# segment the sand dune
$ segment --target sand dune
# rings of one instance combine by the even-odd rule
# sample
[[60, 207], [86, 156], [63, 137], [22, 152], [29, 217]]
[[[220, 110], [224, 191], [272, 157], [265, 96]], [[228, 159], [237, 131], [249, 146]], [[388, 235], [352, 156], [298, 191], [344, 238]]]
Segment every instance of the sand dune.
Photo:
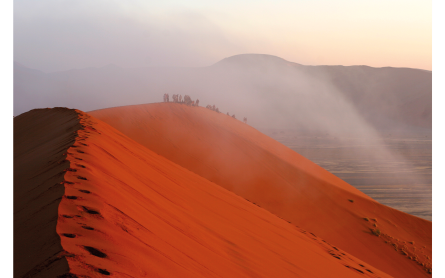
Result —
[[[340, 179], [286, 147], [249, 126], [224, 114], [220, 114], [201, 107], [189, 107], [181, 104], [169, 103], [154, 104], [120, 107], [93, 111], [89, 114], [109, 124], [126, 135], [149, 149], [207, 179], [255, 203], [276, 215], [315, 234], [358, 258], [395, 277], [420, 277], [429, 276], [428, 271], [431, 267], [431, 241], [432, 227], [431, 222], [393, 209], [380, 204]], [[373, 235], [371, 229], [382, 232], [380, 236]]]
[[[15, 277], [283, 277], [392, 277], [380, 270], [320, 238], [279, 218], [268, 211], [159, 155], [134, 141], [112, 127], [78, 110], [58, 109], [41, 109], [22, 114], [14, 119], [15, 217]], [[228, 121], [236, 132], [243, 133], [238, 123]], [[337, 190], [346, 190], [347, 184], [341, 184]], [[186, 116], [190, 108], [184, 108], [186, 113], [178, 116]], [[167, 123], [165, 115], [152, 116], [162, 118]], [[370, 200], [363, 196], [357, 202]], [[198, 144], [190, 140], [186, 145]], [[394, 251], [391, 256], [399, 256]], [[209, 138], [199, 137], [203, 141]]]
[[70, 166], [70, 162], [65, 159], [67, 149], [75, 143], [76, 131], [80, 126], [77, 113], [73, 110], [63, 109], [40, 109], [28, 112], [19, 116], [14, 119], [14, 273], [15, 277], [54, 277], [66, 273], [69, 269], [66, 260], [62, 260], [63, 248], [60, 243], [60, 238], [56, 232], [58, 207], [64, 193], [64, 188], [63, 184], [65, 171]]

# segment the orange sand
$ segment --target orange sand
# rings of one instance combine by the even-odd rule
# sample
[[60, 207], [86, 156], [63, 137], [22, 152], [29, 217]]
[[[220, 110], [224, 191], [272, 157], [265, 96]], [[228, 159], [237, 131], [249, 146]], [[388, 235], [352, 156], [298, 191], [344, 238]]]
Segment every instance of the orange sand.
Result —
[[[432, 229], [431, 222], [404, 213], [380, 204], [340, 179], [286, 147], [249, 126], [222, 113], [220, 114], [201, 107], [191, 107], [175, 103], [154, 104], [120, 107], [93, 111], [89, 114], [109, 124], [137, 142], [177, 164], [245, 198], [278, 216], [313, 233], [358, 258], [395, 277], [420, 277], [429, 276], [428, 272], [431, 267]], [[371, 229], [378, 229], [382, 232], [381, 236], [376, 236], [371, 233]], [[173, 176], [173, 170], [165, 173]], [[283, 277], [275, 274], [268, 277]]]
[[[29, 112], [15, 118], [15, 170], [25, 177], [16, 176], [14, 190], [17, 198], [29, 198], [18, 202], [27, 208], [28, 212], [19, 212], [15, 206], [14, 214], [34, 218], [32, 223], [17, 222], [15, 229], [16, 240], [27, 240], [25, 234], [34, 240], [28, 240], [28, 248], [19, 248], [14, 262], [27, 270], [15, 274], [20, 277], [25, 273], [31, 271], [35, 277], [87, 277], [339, 277], [391, 277], [386, 274], [318, 237], [292, 225], [265, 210], [155, 153], [134, 141], [108, 125], [77, 110], [80, 126], [72, 110], [55, 109], [49, 110], [43, 109]], [[38, 248], [43, 241], [33, 234], [42, 231], [43, 220], [46, 216], [57, 221], [57, 226], [43, 227], [45, 235], [53, 236], [55, 230], [60, 239], [55, 245], [56, 260], [47, 260], [51, 252]], [[62, 198], [57, 198], [58, 209], [39, 214], [50, 202], [51, 188], [56, 188]], [[31, 185], [39, 190], [38, 201], [29, 201], [35, 196], [27, 191], [27, 181], [33, 176], [44, 182]], [[63, 179], [62, 184], [57, 180], [53, 187], [46, 188], [46, 182], [55, 174]], [[50, 272], [55, 264], [60, 265], [59, 272]], [[30, 255], [34, 257], [38, 268], [29, 259]], [[73, 146], [73, 134], [77, 136]], [[62, 276], [60, 271], [66, 271]]]

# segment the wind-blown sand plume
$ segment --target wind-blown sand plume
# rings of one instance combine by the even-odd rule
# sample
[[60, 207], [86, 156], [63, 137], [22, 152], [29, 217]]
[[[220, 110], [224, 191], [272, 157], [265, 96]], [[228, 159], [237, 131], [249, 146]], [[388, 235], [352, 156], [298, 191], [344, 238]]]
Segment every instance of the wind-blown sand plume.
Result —
[[[16, 173], [15, 196], [22, 207], [15, 207], [16, 218], [34, 219], [34, 227], [23, 221], [16, 221], [15, 234], [17, 277], [205, 277], [392, 277], [336, 247], [322, 239], [277, 217], [266, 210], [172, 162], [139, 144], [108, 125], [78, 110], [59, 109], [30, 111], [15, 118]], [[46, 183], [39, 183], [32, 180], [33, 188], [38, 194], [27, 192], [29, 177], [37, 176]], [[29, 246], [38, 246], [45, 242], [49, 247], [25, 249]], [[51, 220], [50, 225], [42, 221], [44, 213]], [[59, 260], [47, 260], [48, 254], [54, 254]], [[45, 262], [36, 264], [27, 255]], [[50, 206], [52, 211], [43, 211]], [[53, 181], [54, 173], [58, 179]]]
[[188, 94], [210, 104], [217, 104], [220, 110], [249, 118], [249, 123], [256, 127], [269, 128], [277, 127], [309, 130], [343, 136], [353, 133], [370, 140], [369, 135], [375, 129], [380, 131], [395, 130], [431, 130], [432, 71], [404, 68], [376, 68], [365, 66], [307, 66], [291, 62], [272, 55], [256, 54], [241, 54], [225, 58], [209, 67], [185, 68], [169, 68], [152, 66], [145, 68], [121, 68], [117, 66], [110, 66], [46, 73], [28, 68], [18, 63], [14, 63], [14, 114], [17, 115], [35, 107], [68, 106], [86, 111], [117, 106], [157, 102], [161, 100], [162, 93], [178, 94]]
[[171, 103], [154, 104], [120, 107], [93, 111], [88, 114], [106, 122], [131, 138], [159, 154], [201, 176], [261, 206], [276, 215], [317, 235], [362, 260], [395, 277], [420, 277], [429, 276], [431, 271], [431, 241], [432, 227], [431, 222], [396, 210], [380, 204], [340, 179], [281, 144], [237, 120], [224, 114], [219, 114], [204, 108]]

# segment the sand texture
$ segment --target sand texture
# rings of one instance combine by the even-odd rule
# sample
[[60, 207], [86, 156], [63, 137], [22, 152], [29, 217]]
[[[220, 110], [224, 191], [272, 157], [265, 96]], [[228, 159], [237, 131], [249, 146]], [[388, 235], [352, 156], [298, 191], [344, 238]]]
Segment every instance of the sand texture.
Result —
[[67, 273], [69, 269], [68, 264], [64, 257], [65, 253], [56, 230], [58, 224], [59, 206], [65, 191], [63, 182], [66, 171], [70, 166], [70, 162], [66, 160], [67, 151], [75, 142], [76, 132], [80, 127], [78, 115], [74, 110], [61, 109], [39, 109], [33, 110], [14, 118], [14, 277], [54, 277]]
[[15, 277], [271, 277], [392, 277], [316, 235], [284, 220], [247, 200], [159, 155], [131, 139], [107, 124], [78, 110], [60, 109], [41, 109], [28, 112], [15, 118], [15, 209]]
[[[119, 107], [93, 111], [89, 114], [107, 123], [142, 145], [173, 162], [269, 211], [273, 214], [320, 237], [348, 253], [370, 264], [393, 277], [420, 277], [429, 276], [431, 265], [431, 240], [432, 226], [431, 222], [382, 205], [342, 180], [283, 145], [236, 119], [201, 107], [191, 107], [177, 103], [161, 103], [154, 104]], [[372, 230], [381, 232], [379, 236], [373, 235]]]

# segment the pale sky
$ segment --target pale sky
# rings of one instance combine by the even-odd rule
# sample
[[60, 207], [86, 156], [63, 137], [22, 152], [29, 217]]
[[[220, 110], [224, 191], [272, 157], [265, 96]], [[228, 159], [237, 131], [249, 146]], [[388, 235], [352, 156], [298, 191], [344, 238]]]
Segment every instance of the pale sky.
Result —
[[95, 0], [14, 0], [14, 60], [29, 67], [49, 72], [76, 68], [97, 67], [113, 64], [125, 67], [168, 66], [208, 66], [226, 57], [238, 54], [255, 53], [275, 55], [290, 61], [306, 65], [366, 65], [376, 67], [390, 66], [432, 70], [432, 2], [423, 0], [330, 0], [311, 0], [199, 1]]

